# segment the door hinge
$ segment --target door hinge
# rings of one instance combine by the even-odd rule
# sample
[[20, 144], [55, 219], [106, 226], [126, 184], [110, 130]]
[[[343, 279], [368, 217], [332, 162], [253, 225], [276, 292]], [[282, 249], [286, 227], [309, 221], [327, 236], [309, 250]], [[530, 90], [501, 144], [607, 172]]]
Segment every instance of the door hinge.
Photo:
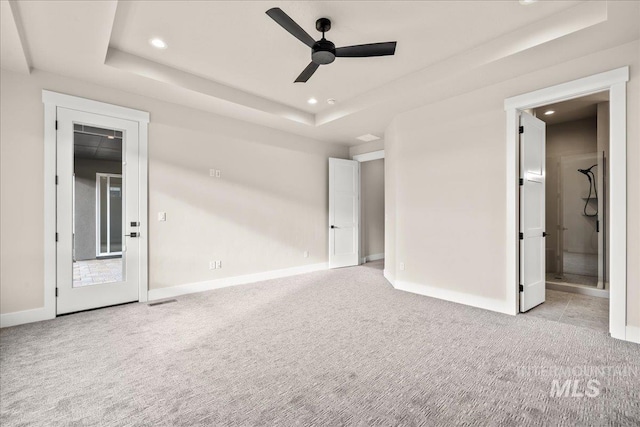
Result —
[[524, 132], [524, 128], [523, 126], [519, 126], [519, 134], [523, 134]]
[[58, 289], [56, 286], [55, 291], [55, 296], [58, 297]]
[[523, 292], [524, 289], [522, 284], [520, 284], [519, 287], [519, 291], [522, 292]]
[[521, 187], [524, 183], [524, 179], [523, 178], [519, 178], [519, 184]]
[[56, 119], [55, 124], [55, 129], [58, 130], [58, 122]]
[[519, 235], [519, 240], [523, 240], [524, 238], [524, 236], [522, 232], [520, 232]]
[[55, 236], [55, 241], [58, 242], [59, 236], [59, 235], [56, 231]]
[[598, 232], [599, 234], [600, 230], [600, 221], [598, 220], [596, 220], [596, 232]]
[[58, 185], [59, 183], [59, 178], [57, 174], [55, 177], [55, 184]]

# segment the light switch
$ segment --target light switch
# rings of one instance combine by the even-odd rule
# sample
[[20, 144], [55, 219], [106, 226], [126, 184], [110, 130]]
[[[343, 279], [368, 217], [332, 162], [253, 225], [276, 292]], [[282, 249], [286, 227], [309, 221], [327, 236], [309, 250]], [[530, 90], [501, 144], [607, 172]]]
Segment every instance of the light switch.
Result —
[[166, 221], [166, 212], [159, 212], [158, 215], [158, 221]]

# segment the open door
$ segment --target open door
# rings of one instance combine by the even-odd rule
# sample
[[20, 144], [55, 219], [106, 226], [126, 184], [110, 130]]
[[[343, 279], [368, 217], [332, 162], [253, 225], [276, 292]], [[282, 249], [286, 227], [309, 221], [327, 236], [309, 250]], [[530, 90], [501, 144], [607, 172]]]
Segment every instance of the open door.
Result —
[[522, 112], [520, 122], [520, 258], [520, 311], [525, 312], [545, 301], [545, 195], [545, 123], [529, 114]]
[[329, 158], [329, 268], [335, 268], [359, 265], [359, 205], [360, 165], [357, 161]]

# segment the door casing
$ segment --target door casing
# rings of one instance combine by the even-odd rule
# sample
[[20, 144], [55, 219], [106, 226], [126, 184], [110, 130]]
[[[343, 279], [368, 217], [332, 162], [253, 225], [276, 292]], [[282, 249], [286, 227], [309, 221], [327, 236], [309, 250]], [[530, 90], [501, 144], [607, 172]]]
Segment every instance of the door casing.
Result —
[[512, 302], [511, 314], [517, 314], [519, 310], [518, 303], [519, 276], [518, 265], [519, 254], [518, 223], [519, 210], [518, 191], [518, 181], [519, 175], [518, 164], [520, 156], [518, 144], [519, 116], [522, 111], [581, 97], [598, 92], [609, 91], [610, 115], [610, 150], [608, 168], [610, 208], [607, 227], [610, 238], [609, 252], [610, 256], [610, 303], [609, 332], [612, 337], [624, 340], [632, 339], [632, 328], [626, 325], [627, 303], [626, 299], [627, 263], [627, 228], [626, 223], [627, 215], [626, 180], [627, 176], [626, 161], [626, 126], [627, 122], [626, 101], [626, 84], [629, 80], [629, 66], [620, 68], [527, 93], [505, 99], [504, 106], [506, 113], [506, 247], [506, 294]]

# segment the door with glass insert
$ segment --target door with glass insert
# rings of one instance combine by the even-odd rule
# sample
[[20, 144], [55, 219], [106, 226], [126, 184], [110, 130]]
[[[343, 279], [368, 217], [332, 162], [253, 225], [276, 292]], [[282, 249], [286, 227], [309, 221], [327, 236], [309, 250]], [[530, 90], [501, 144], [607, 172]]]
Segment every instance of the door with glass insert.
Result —
[[57, 108], [57, 153], [57, 313], [62, 314], [139, 300], [139, 279], [138, 126], [136, 122], [62, 108]]

